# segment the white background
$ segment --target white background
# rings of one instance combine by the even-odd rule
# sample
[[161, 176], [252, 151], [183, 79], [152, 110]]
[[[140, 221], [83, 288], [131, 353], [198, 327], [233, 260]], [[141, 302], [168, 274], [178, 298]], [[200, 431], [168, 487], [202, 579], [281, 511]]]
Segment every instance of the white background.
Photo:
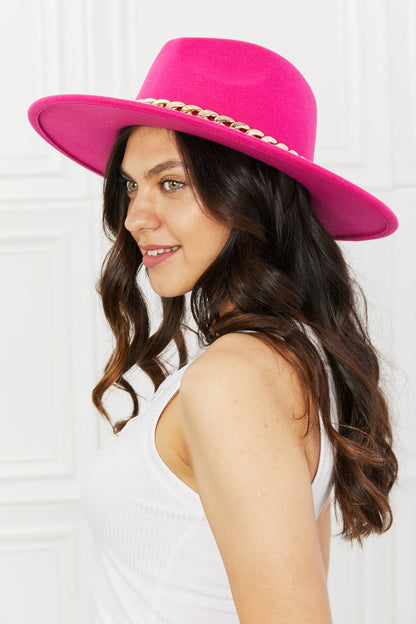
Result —
[[415, 322], [416, 306], [414, 237], [416, 230], [416, 0], [259, 0], [253, 2], [138, 0], [0, 0], [0, 264], [1, 286], [0, 325], [1, 425], [0, 448], [0, 624], [87, 624], [91, 542], [79, 504], [80, 482], [92, 455], [107, 433], [90, 403], [90, 391], [99, 376], [109, 345], [94, 287], [105, 245], [100, 234], [100, 180], [59, 155], [36, 135], [25, 118], [29, 103], [43, 95], [66, 92], [89, 93], [134, 98], [153, 58], [165, 41], [176, 36], [212, 36], [248, 40], [270, 47], [292, 61], [307, 78], [317, 96], [319, 115], [316, 161], [368, 189], [395, 209], [402, 224], [397, 234], [386, 240], [342, 245], [370, 300], [370, 320], [374, 340], [384, 356], [383, 376], [392, 407], [401, 472], [394, 494], [395, 524], [387, 535], [368, 540], [362, 552], [334, 538], [330, 576], [331, 600], [335, 624], [414, 624], [416, 620], [416, 533]]

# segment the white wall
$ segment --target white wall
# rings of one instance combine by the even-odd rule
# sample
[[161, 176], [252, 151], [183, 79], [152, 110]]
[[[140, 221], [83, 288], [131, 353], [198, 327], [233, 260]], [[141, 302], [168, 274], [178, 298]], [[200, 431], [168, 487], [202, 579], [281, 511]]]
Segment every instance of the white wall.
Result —
[[416, 225], [416, 0], [259, 0], [255, 3], [213, 0], [209, 3], [131, 0], [1, 0], [0, 11], [1, 98], [0, 105], [0, 263], [2, 303], [0, 307], [1, 357], [0, 516], [0, 624], [87, 624], [90, 540], [79, 504], [79, 481], [104, 432], [90, 402], [90, 392], [104, 363], [107, 341], [94, 288], [104, 244], [100, 235], [100, 181], [55, 152], [34, 133], [26, 121], [26, 109], [33, 100], [47, 94], [66, 92], [92, 93], [133, 98], [152, 59], [165, 41], [176, 36], [215, 36], [249, 40], [271, 48], [289, 58], [307, 77], [316, 94], [320, 111], [316, 160], [373, 192], [396, 210], [402, 225], [392, 239], [342, 245], [370, 300], [370, 318], [375, 340], [386, 357], [385, 379], [393, 407], [401, 476], [394, 495], [395, 525], [387, 535], [369, 540], [361, 552], [334, 539], [329, 585], [335, 624], [413, 624], [416, 620], [416, 442], [415, 331], [416, 293], [414, 276], [415, 254], [412, 240]]

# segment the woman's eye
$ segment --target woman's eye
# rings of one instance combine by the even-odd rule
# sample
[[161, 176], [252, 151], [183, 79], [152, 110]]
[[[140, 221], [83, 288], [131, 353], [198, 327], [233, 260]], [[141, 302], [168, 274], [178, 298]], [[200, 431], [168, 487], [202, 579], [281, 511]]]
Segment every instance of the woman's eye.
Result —
[[137, 191], [138, 187], [137, 183], [134, 182], [130, 180], [125, 180], [126, 188], [128, 193], [133, 193]]
[[161, 182], [161, 187], [162, 185], [163, 190], [170, 191], [174, 191], [178, 190], [184, 186], [184, 183], [180, 182], [176, 180], [172, 180], [168, 179], [170, 180], [165, 180]]

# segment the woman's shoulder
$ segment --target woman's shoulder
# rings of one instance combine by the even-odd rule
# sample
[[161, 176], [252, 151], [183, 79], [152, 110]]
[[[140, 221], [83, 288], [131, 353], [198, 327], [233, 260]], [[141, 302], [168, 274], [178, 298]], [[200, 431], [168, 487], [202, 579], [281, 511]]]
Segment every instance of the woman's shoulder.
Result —
[[269, 368], [271, 373], [278, 366], [281, 356], [254, 333], [234, 332], [219, 337], [198, 357], [188, 366], [183, 379], [185, 384], [188, 380], [202, 377], [209, 379], [213, 376], [217, 378], [225, 376], [228, 378], [237, 376], [244, 371], [251, 375], [260, 373], [265, 374]]
[[236, 399], [244, 399], [252, 403], [255, 399], [264, 405], [270, 402], [297, 413], [304, 410], [303, 401], [303, 391], [295, 367], [277, 350], [254, 333], [229, 333], [220, 337], [189, 365], [183, 376], [181, 384], [181, 393], [183, 400], [192, 404], [203, 402], [207, 400], [212, 401], [214, 395], [223, 398], [230, 402]]

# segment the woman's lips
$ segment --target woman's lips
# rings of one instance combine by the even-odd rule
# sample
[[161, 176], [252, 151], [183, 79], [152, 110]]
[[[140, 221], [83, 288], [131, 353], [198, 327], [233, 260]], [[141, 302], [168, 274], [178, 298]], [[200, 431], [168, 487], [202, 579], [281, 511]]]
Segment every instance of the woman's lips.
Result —
[[[179, 250], [181, 246], [177, 246], [170, 251], [165, 251], [156, 255], [150, 255], [147, 252], [143, 255], [142, 262], [147, 268], [151, 268], [159, 264], [165, 260], [169, 258]], [[160, 248], [154, 248], [157, 249], [162, 249]], [[143, 254], [143, 249], [142, 252]], [[153, 251], [155, 250], [150, 250]]]

